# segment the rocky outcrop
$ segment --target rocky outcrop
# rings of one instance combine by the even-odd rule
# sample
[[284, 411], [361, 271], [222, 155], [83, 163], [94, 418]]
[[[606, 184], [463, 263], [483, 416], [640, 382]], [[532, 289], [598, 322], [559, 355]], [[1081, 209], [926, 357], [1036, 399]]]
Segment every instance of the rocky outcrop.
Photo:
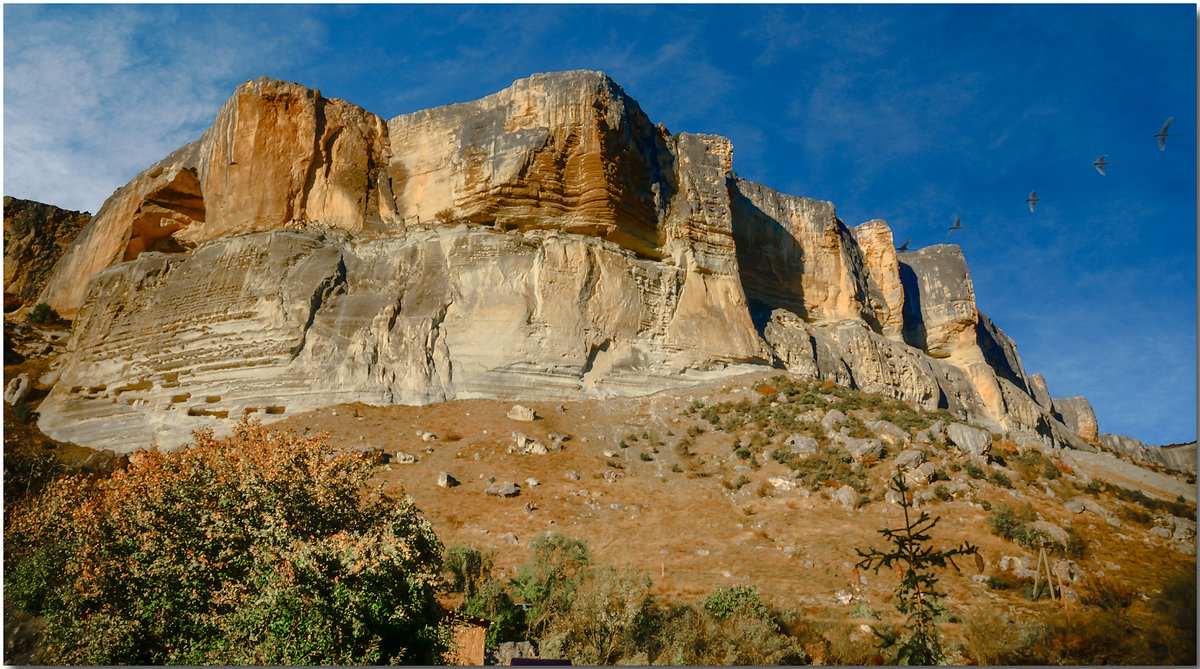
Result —
[[1094, 443], [1098, 442], [1098, 429], [1097, 420], [1093, 409], [1085, 397], [1077, 396], [1065, 398], [1052, 398], [1053, 411], [1056, 417], [1074, 433], [1084, 440]]
[[77, 320], [59, 382], [40, 408], [42, 429], [56, 438], [124, 450], [154, 442], [173, 447], [197, 426], [221, 431], [246, 412], [272, 417], [341, 402], [420, 403], [467, 397], [550, 399], [642, 394], [769, 364], [959, 415], [997, 432], [1012, 431], [1049, 446], [1084, 444], [1051, 415], [1008, 337], [977, 309], [969, 273], [959, 248], [943, 245], [898, 255], [887, 223], [875, 220], [848, 229], [828, 202], [787, 195], [732, 175], [732, 144], [720, 136], [667, 132], [601, 72], [538, 74], [484, 99], [383, 119], [295, 84], [262, 79], [241, 85], [203, 136], [152, 166], [113, 194], [59, 261], [40, 298]]
[[89, 213], [64, 210], [50, 205], [6, 196], [3, 203], [4, 213], [4, 295], [6, 312], [34, 306], [56, 263], [92, 217]]
[[1106, 433], [1099, 433], [1097, 442], [1104, 450], [1137, 463], [1147, 463], [1186, 473], [1196, 473], [1197, 468], [1196, 442], [1158, 447], [1147, 445], [1137, 439], [1131, 437]]

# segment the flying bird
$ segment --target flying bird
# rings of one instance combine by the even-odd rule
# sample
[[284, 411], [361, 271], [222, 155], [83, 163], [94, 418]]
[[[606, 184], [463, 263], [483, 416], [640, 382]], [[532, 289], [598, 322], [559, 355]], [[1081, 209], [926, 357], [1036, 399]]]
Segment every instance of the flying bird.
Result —
[[1169, 117], [1164, 124], [1160, 132], [1154, 135], [1158, 140], [1160, 150], [1165, 150], [1165, 138], [1169, 136], [1180, 136], [1168, 134], [1168, 129], [1174, 117]]
[[1104, 167], [1113, 164], [1117, 164], [1117, 163], [1106, 161], [1107, 154], [1103, 155], [1096, 161], [1093, 164], [1101, 175], [1105, 175]]
[[956, 217], [953, 227], [949, 228], [949, 233], [959, 230], [966, 229], [970, 229], [961, 226], [961, 221], [959, 217]]
[[911, 241], [911, 238], [909, 238], [904, 241], [902, 245], [896, 248], [896, 251], [901, 252], [908, 252], [909, 250], [908, 246]]
[[1036, 190], [1032, 190], [1030, 196], [1026, 200], [1029, 204], [1030, 211], [1033, 212], [1035, 207], [1036, 203], [1047, 199], [1045, 198], [1038, 198], [1036, 194]]

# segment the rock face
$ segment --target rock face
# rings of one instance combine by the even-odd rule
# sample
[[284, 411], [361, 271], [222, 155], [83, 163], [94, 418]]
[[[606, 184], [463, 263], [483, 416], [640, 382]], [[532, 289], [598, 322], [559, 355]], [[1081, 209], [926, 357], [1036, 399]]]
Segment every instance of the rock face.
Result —
[[1052, 398], [1053, 413], [1079, 437], [1093, 443], [1098, 441], [1098, 432], [1096, 416], [1090, 404], [1085, 397], [1078, 396], [1066, 398]]
[[260, 79], [241, 85], [202, 137], [156, 163], [113, 194], [60, 259], [39, 298], [76, 321], [60, 380], [39, 409], [42, 429], [53, 437], [121, 451], [155, 443], [174, 448], [199, 426], [222, 432], [245, 412], [269, 418], [341, 402], [424, 403], [456, 398], [559, 399], [641, 394], [770, 365], [934, 408], [942, 407], [997, 432], [1012, 431], [1037, 444], [1087, 446], [1052, 414], [1041, 377], [1027, 377], [1012, 341], [979, 310], [961, 250], [945, 244], [898, 255], [886, 222], [875, 220], [848, 229], [830, 203], [783, 194], [732, 175], [732, 145], [723, 137], [670, 132], [649, 120], [631, 97], [602, 73], [580, 71], [533, 76], [487, 98], [384, 119], [296, 84]]
[[6, 196], [4, 200], [4, 285], [5, 311], [34, 306], [56, 263], [92, 217], [89, 213], [64, 210], [54, 206]]

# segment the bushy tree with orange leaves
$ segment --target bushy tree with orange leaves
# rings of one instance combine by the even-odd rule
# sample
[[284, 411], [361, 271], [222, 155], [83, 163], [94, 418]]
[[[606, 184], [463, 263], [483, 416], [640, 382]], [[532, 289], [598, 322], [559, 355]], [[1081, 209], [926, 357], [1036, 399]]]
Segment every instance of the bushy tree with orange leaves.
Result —
[[365, 487], [373, 466], [355, 454], [334, 448], [324, 439], [268, 430], [256, 421], [242, 420], [230, 437], [215, 440], [210, 432], [197, 432], [191, 446], [174, 454], [150, 451], [134, 459], [129, 468], [104, 479], [63, 478], [13, 514], [6, 525], [6, 585], [12, 602], [46, 616], [49, 663], [105, 665], [121, 664], [332, 665], [403, 662], [436, 663], [445, 649], [447, 633], [433, 596], [443, 546], [409, 498], [396, 499]]

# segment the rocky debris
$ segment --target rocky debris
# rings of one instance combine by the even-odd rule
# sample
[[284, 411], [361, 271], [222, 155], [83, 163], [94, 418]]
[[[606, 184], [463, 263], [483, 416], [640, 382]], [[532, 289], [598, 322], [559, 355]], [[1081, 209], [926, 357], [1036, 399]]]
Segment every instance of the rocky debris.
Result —
[[809, 455], [817, 453], [820, 447], [816, 439], [805, 435], [797, 434], [793, 434], [785, 440], [784, 445], [788, 447], [792, 453], [803, 455]]
[[847, 420], [847, 415], [836, 409], [829, 409], [821, 419], [821, 425], [827, 433], [836, 434], [835, 424]]
[[837, 590], [834, 595], [834, 600], [841, 605], [848, 605], [854, 602], [857, 597], [851, 593], [848, 593], [842, 590]]
[[540, 483], [538, 479], [530, 477], [525, 480], [526, 486], [530, 488], [538, 486]]
[[500, 537], [500, 541], [513, 545], [519, 545], [519, 539], [515, 534], [511, 533], [506, 533]]
[[895, 460], [895, 466], [900, 469], [907, 469], [916, 467], [925, 462], [924, 454], [921, 450], [909, 449], [898, 454]]
[[1033, 567], [1033, 562], [1031, 557], [1002, 556], [998, 564], [998, 570], [1010, 573], [1019, 578], [1033, 578], [1036, 573]]
[[569, 435], [556, 432], [552, 432], [547, 435], [547, 437], [550, 441], [548, 448], [554, 451], [561, 450], [564, 442], [570, 439]]
[[3, 396], [3, 401], [15, 406], [25, 401], [29, 394], [31, 389], [31, 385], [28, 373], [23, 373], [12, 379], [5, 388]]
[[897, 445], [906, 444], [911, 442], [911, 437], [908, 432], [888, 421], [884, 420], [876, 420], [874, 421], [865, 421], [866, 427], [876, 433], [877, 437], [891, 445]]
[[485, 495], [504, 497], [514, 497], [520, 494], [520, 487], [516, 484], [510, 481], [506, 481], [505, 483], [499, 486], [492, 485], [485, 489]]
[[881, 460], [887, 451], [879, 440], [869, 438], [863, 439], [858, 439], [839, 434], [834, 436], [834, 441], [843, 445], [854, 461], [860, 462], [866, 459]]
[[1066, 559], [1057, 561], [1051, 566], [1051, 571], [1065, 583], [1075, 583], [1083, 578], [1083, 572], [1073, 560]]
[[783, 477], [773, 476], [767, 478], [767, 482], [776, 489], [785, 492], [794, 490], [797, 486], [796, 481]]
[[417, 460], [416, 456], [406, 453], [397, 451], [393, 457], [393, 461], [399, 464], [415, 464]]
[[885, 492], [884, 499], [886, 503], [897, 505], [901, 505], [902, 501], [902, 497], [900, 492], [890, 489]]
[[946, 434], [949, 440], [962, 451], [977, 459], [983, 458], [990, 449], [991, 437], [989, 433], [968, 426], [960, 423], [952, 423], [946, 429]]
[[577, 472], [573, 471], [568, 471], [565, 475], [567, 479], [573, 481], [577, 481], [581, 479], [581, 476]]
[[514, 432], [513, 437], [516, 443], [508, 448], [508, 453], [541, 455], [550, 452], [542, 443], [523, 434]]
[[859, 494], [855, 489], [848, 485], [842, 485], [836, 492], [834, 497], [836, 501], [840, 502], [844, 508], [853, 509], [858, 500]]
[[927, 461], [906, 473], [907, 482], [911, 485], [924, 485], [930, 482], [936, 471], [936, 466], [931, 462]]
[[625, 475], [621, 472], [610, 469], [604, 472], [604, 477], [606, 481], [610, 482], [614, 482], [620, 479], [624, 478]]
[[433, 433], [426, 432], [420, 434], [420, 437], [423, 442], [428, 442], [433, 441], [437, 439], [437, 435]]
[[1064, 529], [1055, 524], [1045, 520], [1038, 520], [1029, 523], [1029, 527], [1037, 530], [1047, 535], [1050, 539], [1059, 544], [1064, 546], [1068, 543], [1069, 539], [1068, 535]]
[[437, 478], [437, 486], [448, 489], [459, 485], [459, 481], [447, 472], [440, 472]]
[[1065, 503], [1063, 506], [1069, 512], [1078, 514], [1084, 512], [1085, 510], [1102, 517], [1111, 517], [1111, 512], [1094, 500], [1084, 497], [1080, 497]]
[[507, 418], [518, 421], [529, 422], [534, 421], [537, 417], [533, 410], [518, 404], [513, 406], [507, 414]]
[[611, 449], [602, 449], [602, 455], [607, 458], [614, 458], [619, 457], [623, 454], [620, 451]]
[[746, 465], [741, 465], [733, 467], [733, 473], [740, 474], [744, 474], [749, 473], [754, 470], [750, 466]]

